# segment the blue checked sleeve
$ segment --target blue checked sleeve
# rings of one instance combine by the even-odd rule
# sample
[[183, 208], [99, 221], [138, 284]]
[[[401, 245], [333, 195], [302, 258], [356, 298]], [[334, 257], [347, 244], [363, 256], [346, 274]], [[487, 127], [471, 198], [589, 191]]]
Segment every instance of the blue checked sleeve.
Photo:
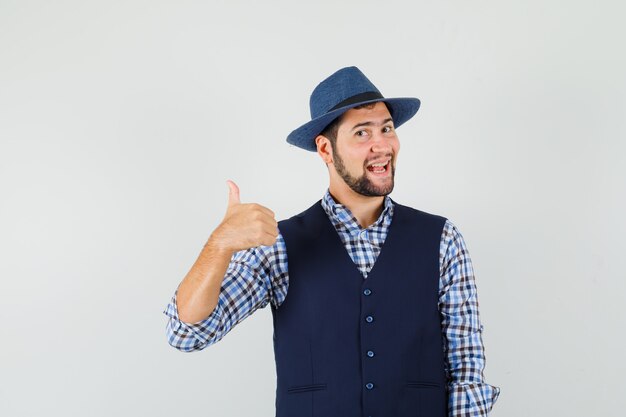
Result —
[[460, 232], [450, 221], [446, 221], [442, 235], [440, 254], [440, 311], [442, 319], [442, 330], [444, 334], [444, 347], [449, 396], [448, 409], [448, 417], [486, 417], [492, 408], [500, 393], [500, 389], [485, 383], [483, 374], [485, 360], [482, 336], [483, 327], [480, 322], [478, 301], [473, 266], [464, 240]]
[[258, 309], [266, 307], [269, 302], [278, 307], [285, 299], [288, 283], [286, 245], [280, 232], [274, 246], [261, 246], [237, 252], [232, 257], [223, 280], [217, 304], [212, 313], [205, 319], [196, 323], [185, 323], [179, 319], [176, 300], [177, 290], [163, 313], [169, 317], [166, 328], [167, 339], [170, 345], [182, 351], [187, 352], [201, 350], [221, 340], [231, 329]]

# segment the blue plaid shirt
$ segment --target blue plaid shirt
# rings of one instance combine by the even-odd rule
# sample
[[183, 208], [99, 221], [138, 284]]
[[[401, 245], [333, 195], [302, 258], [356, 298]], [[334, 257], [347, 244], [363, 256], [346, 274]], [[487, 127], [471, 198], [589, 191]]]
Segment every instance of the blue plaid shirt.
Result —
[[[499, 388], [486, 384], [483, 375], [485, 359], [481, 334], [483, 329], [479, 318], [477, 294], [472, 263], [462, 235], [448, 219], [441, 235], [440, 256], [439, 308], [441, 316], [449, 395], [448, 416], [453, 417], [487, 416], [499, 395]], [[175, 293], [164, 313], [168, 316], [167, 333], [169, 343], [179, 350], [189, 352], [203, 349], [221, 339], [236, 325], [258, 309], [266, 307], [270, 301], [276, 308], [285, 300], [289, 283], [286, 245], [280, 232], [273, 246], [261, 246], [237, 252], [233, 256], [223, 280], [217, 306], [208, 318], [192, 324], [179, 321]], [[383, 210], [376, 222], [364, 229], [358, 223], [348, 208], [334, 201], [328, 190], [322, 200], [322, 205], [344, 244], [347, 251], [365, 279], [372, 268], [382, 247], [392, 220], [394, 207], [390, 197], [385, 197]]]

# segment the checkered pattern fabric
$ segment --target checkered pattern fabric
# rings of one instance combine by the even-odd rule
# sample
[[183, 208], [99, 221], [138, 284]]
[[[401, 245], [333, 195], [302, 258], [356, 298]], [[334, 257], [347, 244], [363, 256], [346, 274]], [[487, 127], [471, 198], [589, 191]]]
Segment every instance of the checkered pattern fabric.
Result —
[[[447, 219], [441, 236], [440, 259], [439, 307], [441, 316], [449, 395], [449, 417], [466, 417], [487, 416], [500, 393], [498, 388], [485, 383], [483, 373], [485, 362], [484, 350], [481, 336], [483, 328], [480, 322], [474, 272], [468, 251], [461, 232]], [[233, 255], [222, 284], [217, 306], [210, 316], [197, 323], [184, 323], [179, 320], [176, 304], [176, 292], [164, 312], [168, 316], [167, 333], [169, 344], [182, 351], [194, 351], [203, 349], [221, 339], [236, 325], [258, 309], [266, 307], [269, 302], [278, 308], [287, 295], [289, 281], [286, 246], [281, 234], [273, 246], [261, 246], [237, 252]], [[383, 210], [376, 222], [364, 229], [358, 223], [348, 208], [334, 201], [328, 190], [322, 200], [322, 205], [351, 258], [365, 279], [375, 262], [384, 242], [393, 217], [393, 203], [389, 197], [385, 197]]]

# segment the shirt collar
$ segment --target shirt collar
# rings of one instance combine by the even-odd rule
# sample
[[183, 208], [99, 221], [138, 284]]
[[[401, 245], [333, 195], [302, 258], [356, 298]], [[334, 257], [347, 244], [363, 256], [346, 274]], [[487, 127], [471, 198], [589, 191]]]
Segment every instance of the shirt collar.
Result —
[[[350, 232], [357, 232], [361, 230], [361, 227], [348, 208], [342, 204], [335, 202], [328, 189], [321, 201], [322, 206], [331, 221], [336, 228], [344, 227]], [[390, 197], [387, 195], [384, 199], [384, 206], [383, 210], [376, 221], [369, 228], [375, 227], [384, 224], [384, 223], [389, 224], [393, 214], [394, 205]]]

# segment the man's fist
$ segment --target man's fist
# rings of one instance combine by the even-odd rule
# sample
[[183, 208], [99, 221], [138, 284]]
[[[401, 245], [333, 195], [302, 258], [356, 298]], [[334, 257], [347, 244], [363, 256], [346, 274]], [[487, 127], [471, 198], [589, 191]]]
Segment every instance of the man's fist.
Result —
[[210, 240], [219, 247], [233, 252], [258, 246], [270, 246], [274, 244], [278, 235], [278, 228], [274, 212], [267, 208], [258, 204], [253, 203], [249, 204], [242, 204], [240, 201], [240, 194], [238, 186], [232, 181], [228, 179], [227, 183], [229, 188], [228, 204], [226, 213], [222, 221], [212, 234]]

